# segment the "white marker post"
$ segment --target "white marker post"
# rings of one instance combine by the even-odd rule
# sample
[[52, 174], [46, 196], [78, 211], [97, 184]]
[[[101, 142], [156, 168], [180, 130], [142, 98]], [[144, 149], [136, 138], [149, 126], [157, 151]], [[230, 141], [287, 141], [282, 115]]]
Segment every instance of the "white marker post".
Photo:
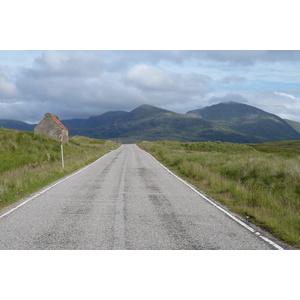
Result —
[[62, 167], [64, 170], [64, 161], [63, 146], [63, 137], [61, 133], [60, 137], [61, 151], [62, 163]]

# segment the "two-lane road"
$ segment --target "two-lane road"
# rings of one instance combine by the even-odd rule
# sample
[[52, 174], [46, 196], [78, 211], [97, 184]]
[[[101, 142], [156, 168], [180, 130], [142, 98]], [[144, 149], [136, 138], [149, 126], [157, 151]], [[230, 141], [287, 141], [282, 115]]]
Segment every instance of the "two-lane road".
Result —
[[[111, 152], [87, 168], [50, 188], [33, 198], [26, 199], [0, 212], [0, 249], [276, 249], [272, 245], [253, 233], [207, 201], [181, 181], [167, 171], [148, 154], [140, 149], [135, 145], [123, 145], [118, 149]], [[25, 202], [25, 204], [12, 211], [12, 209]]]

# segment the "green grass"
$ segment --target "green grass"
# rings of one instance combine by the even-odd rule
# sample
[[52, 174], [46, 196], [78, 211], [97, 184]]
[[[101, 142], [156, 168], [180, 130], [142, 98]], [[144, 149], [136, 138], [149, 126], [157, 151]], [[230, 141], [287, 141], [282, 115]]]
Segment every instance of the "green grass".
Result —
[[58, 179], [69, 174], [82, 167], [94, 161], [111, 150], [116, 148], [120, 145], [111, 141], [103, 140], [99, 140], [82, 137], [74, 137], [69, 139], [69, 143], [64, 145], [64, 155], [65, 169], [62, 168], [61, 159], [61, 150], [59, 141], [50, 137], [38, 135], [36, 136], [31, 132], [0, 129], [0, 209], [32, 193]]
[[289, 141], [281, 141], [265, 143], [253, 144], [247, 144], [250, 146], [259, 151], [263, 152], [274, 153], [278, 153], [282, 155], [298, 155], [298, 154], [300, 150], [300, 140], [291, 140]]
[[169, 142], [144, 142], [139, 144], [140, 147], [149, 152], [179, 175], [198, 187], [233, 211], [247, 218], [257, 225], [262, 227], [293, 246], [300, 247], [300, 141], [295, 141], [245, 145], [215, 142], [191, 143]]

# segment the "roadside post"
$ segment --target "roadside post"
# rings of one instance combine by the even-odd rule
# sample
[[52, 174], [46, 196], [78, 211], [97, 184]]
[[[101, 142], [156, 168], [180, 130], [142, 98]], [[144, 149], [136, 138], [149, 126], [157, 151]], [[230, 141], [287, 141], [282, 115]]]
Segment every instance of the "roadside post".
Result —
[[61, 151], [62, 165], [63, 170], [64, 168], [64, 161], [63, 146], [63, 137], [61, 133], [60, 138]]

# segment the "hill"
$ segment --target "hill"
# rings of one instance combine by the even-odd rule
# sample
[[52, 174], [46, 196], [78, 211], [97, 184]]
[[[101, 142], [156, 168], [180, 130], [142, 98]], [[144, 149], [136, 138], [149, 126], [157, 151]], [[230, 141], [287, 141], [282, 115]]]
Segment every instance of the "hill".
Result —
[[0, 122], [0, 128], [12, 129], [16, 130], [29, 131], [33, 131], [35, 126], [36, 125], [31, 125], [24, 122], [13, 120], [9, 120], [1, 119]]
[[[92, 127], [86, 126], [86, 128], [81, 130], [75, 129], [71, 130], [71, 135], [76, 134], [82, 134], [94, 138], [114, 139], [120, 141], [129, 143], [146, 140], [152, 141], [159, 140], [195, 141], [222, 140], [220, 141], [233, 140], [239, 142], [250, 142], [246, 136], [231, 129], [217, 125], [209, 121], [180, 114], [153, 106], [149, 105], [143, 105], [128, 113], [124, 112], [110, 112], [107, 119], [107, 113], [98, 117], [94, 117], [94, 123]], [[68, 124], [66, 120], [63, 124]]]
[[253, 139], [253, 142], [269, 142], [279, 140], [293, 140], [300, 139], [300, 134], [284, 120], [277, 116], [266, 112], [255, 107], [244, 104], [233, 102], [226, 103], [222, 103], [199, 109], [187, 112], [187, 115], [191, 115], [198, 116], [206, 120], [208, 120], [220, 125], [226, 126], [232, 129], [244, 134]]
[[285, 119], [286, 122], [298, 132], [300, 133], [300, 123], [295, 121]]
[[[281, 140], [300, 140], [300, 133], [296, 130], [286, 121], [275, 115], [251, 106], [234, 102], [222, 103], [208, 107], [187, 112], [185, 115], [177, 113], [150, 105], [142, 105], [129, 112], [121, 111], [110, 111], [98, 116], [94, 116], [87, 119], [80, 119], [62, 120], [62, 122], [69, 130], [69, 135], [73, 137], [77, 135], [100, 139], [113, 139], [125, 143], [133, 143], [146, 140], [150, 141], [171, 140], [184, 142], [219, 141], [223, 142], [246, 143], [271, 142]], [[24, 130], [33, 130], [34, 126], [22, 122], [13, 121], [4, 123], [2, 127]]]

